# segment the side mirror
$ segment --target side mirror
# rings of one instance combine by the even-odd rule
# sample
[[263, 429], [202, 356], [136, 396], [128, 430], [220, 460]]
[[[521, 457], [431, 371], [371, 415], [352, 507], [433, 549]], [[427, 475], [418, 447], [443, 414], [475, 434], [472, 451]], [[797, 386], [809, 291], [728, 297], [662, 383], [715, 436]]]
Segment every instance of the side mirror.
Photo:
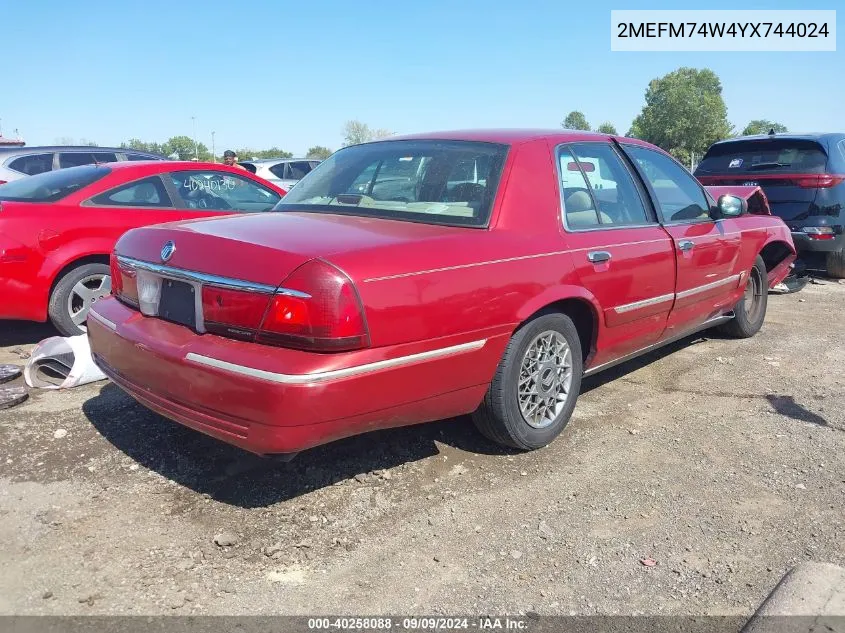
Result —
[[734, 195], [725, 194], [719, 197], [717, 204], [720, 217], [724, 217], [728, 218], [737, 217], [748, 211], [747, 201]]

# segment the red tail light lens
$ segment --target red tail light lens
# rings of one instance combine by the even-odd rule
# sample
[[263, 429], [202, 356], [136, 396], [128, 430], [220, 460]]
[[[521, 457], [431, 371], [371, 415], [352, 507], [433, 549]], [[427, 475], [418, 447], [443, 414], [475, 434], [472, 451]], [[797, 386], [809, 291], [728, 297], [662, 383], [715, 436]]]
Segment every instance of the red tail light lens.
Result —
[[272, 299], [262, 322], [257, 341], [312, 351], [346, 351], [366, 347], [370, 343], [362, 304], [352, 281], [341, 271], [325, 261], [315, 259], [304, 264], [294, 271], [282, 284], [287, 293], [278, 294]]
[[202, 290], [202, 297], [203, 315], [207, 331], [225, 336], [247, 340], [253, 340], [260, 326], [272, 296], [267, 294], [227, 289], [210, 286], [205, 286]]
[[796, 182], [799, 187], [806, 188], [831, 188], [845, 181], [845, 176], [832, 174], [817, 174], [813, 175], [797, 177]]
[[121, 263], [113, 253], [110, 259], [111, 294], [134, 307], [138, 307], [139, 303], [137, 285], [137, 273], [133, 267]]

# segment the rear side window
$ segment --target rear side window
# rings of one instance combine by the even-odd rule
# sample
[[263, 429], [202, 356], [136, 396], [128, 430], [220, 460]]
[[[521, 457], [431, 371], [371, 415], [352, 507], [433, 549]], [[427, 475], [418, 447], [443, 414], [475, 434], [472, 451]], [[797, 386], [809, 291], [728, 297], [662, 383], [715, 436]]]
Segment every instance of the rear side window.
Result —
[[761, 139], [750, 141], [739, 141], [714, 145], [707, 152], [696, 170], [696, 174], [706, 174], [717, 173], [722, 174], [773, 173], [824, 173], [828, 157], [820, 144], [816, 141], [797, 139]]
[[140, 154], [126, 153], [127, 160], [132, 161], [138, 161], [159, 160], [157, 158]]
[[269, 171], [279, 179], [286, 179], [286, 163], [279, 163], [269, 167]]
[[566, 152], [559, 159], [565, 215], [568, 227], [575, 228], [586, 225], [587, 215], [578, 212], [584, 200], [582, 188], [567, 186], [573, 178], [573, 172], [581, 172], [587, 184], [586, 193], [591, 196], [593, 207], [598, 210], [597, 219], [602, 226], [640, 225], [650, 223], [640, 192], [637, 188], [631, 174], [611, 146], [605, 143], [582, 143], [568, 146]]
[[147, 207], [160, 208], [173, 206], [161, 179], [157, 176], [124, 185], [101, 194], [93, 198], [91, 202], [98, 205], [136, 207]]
[[115, 153], [101, 152], [65, 152], [59, 154], [59, 162], [61, 168], [66, 168], [97, 163], [116, 162], [117, 158]]
[[10, 162], [7, 168], [29, 175], [34, 175], [43, 173], [52, 170], [53, 166], [53, 153], [43, 153], [41, 154], [34, 154], [20, 157]]
[[78, 190], [104, 177], [112, 171], [108, 167], [91, 165], [52, 171], [13, 181], [0, 186], [0, 200], [34, 202], [55, 202]]

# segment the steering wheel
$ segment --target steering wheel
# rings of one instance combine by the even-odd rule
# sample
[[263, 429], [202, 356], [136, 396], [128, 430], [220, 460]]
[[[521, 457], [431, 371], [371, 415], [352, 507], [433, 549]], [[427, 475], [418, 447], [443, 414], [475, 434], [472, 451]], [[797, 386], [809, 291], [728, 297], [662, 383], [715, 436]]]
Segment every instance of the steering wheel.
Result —
[[195, 201], [198, 208], [216, 210], [232, 210], [233, 208], [224, 198], [210, 194], [201, 190], [189, 193], [186, 199], [190, 201]]

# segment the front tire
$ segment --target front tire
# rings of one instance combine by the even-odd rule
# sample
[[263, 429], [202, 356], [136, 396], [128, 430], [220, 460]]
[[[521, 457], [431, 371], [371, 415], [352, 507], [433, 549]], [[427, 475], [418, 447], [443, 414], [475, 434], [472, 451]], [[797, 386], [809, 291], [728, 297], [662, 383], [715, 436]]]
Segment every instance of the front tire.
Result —
[[57, 282], [50, 296], [48, 314], [51, 322], [63, 336], [75, 336], [86, 333], [85, 325], [90, 308], [97, 300], [110, 294], [111, 286], [110, 269], [107, 264], [91, 263], [78, 266], [65, 273]]
[[720, 331], [729, 336], [736, 338], [749, 338], [755, 335], [761, 328], [765, 319], [767, 309], [768, 289], [768, 274], [762, 257], [758, 255], [752, 268], [747, 278], [745, 293], [733, 308], [735, 318], [719, 327]]
[[583, 369], [583, 358], [579, 335], [575, 326], [568, 316], [558, 313], [549, 313], [537, 317], [520, 328], [511, 338], [481, 405], [473, 414], [473, 420], [479, 431], [489, 439], [501, 445], [522, 450], [534, 450], [547, 445], [561, 433], [571, 417], [579, 394]]

